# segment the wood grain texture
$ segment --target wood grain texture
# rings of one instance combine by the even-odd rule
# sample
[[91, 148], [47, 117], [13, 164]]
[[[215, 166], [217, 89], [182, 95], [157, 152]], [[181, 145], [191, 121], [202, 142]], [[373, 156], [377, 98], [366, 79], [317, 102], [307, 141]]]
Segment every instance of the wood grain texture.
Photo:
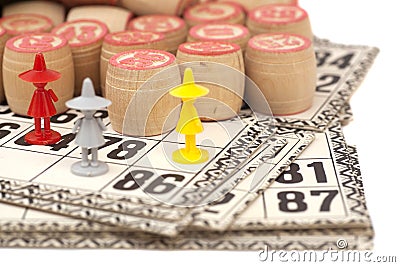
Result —
[[100, 83], [100, 57], [103, 40], [108, 32], [107, 26], [102, 22], [95, 20], [77, 20], [70, 22], [66, 22], [53, 29], [52, 33], [63, 37], [67, 39], [71, 50], [74, 64], [75, 78], [75, 87], [74, 96], [80, 96], [83, 80], [88, 77], [92, 80], [97, 95], [101, 94]]
[[181, 43], [185, 42], [188, 30], [187, 26], [184, 20], [177, 16], [169, 15], [147, 15], [135, 18], [130, 21], [128, 25], [128, 30], [141, 31], [147, 31], [164, 34], [165, 38], [165, 50], [175, 55], [178, 48]]
[[[111, 58], [108, 67], [105, 88], [105, 97], [111, 100], [113, 103], [108, 109], [110, 119], [112, 127], [117, 132], [133, 136], [148, 136], [159, 135], [174, 128], [178, 118], [178, 113], [180, 105], [180, 100], [169, 95], [169, 89], [173, 88], [181, 83], [180, 73], [173, 55], [164, 51], [156, 50], [132, 50], [117, 54]], [[159, 57], [166, 57], [165, 63], [156, 66]], [[146, 55], [149, 58], [154, 58], [147, 62], [142, 61], [142, 55]], [[118, 63], [128, 59], [126, 64]], [[129, 116], [129, 120], [125, 120], [125, 116]], [[143, 64], [150, 64], [145, 66]]]
[[0, 103], [4, 102], [5, 101], [5, 97], [3, 83], [2, 65], [3, 59], [4, 49], [6, 42], [9, 38], [9, 36], [3, 28], [0, 28]]
[[246, 25], [253, 36], [262, 33], [290, 33], [302, 35], [312, 40], [313, 39], [313, 35], [309, 18], [307, 12], [303, 9], [297, 6], [291, 5], [265, 5], [253, 9], [248, 13]]
[[110, 32], [113, 32], [125, 30], [127, 24], [131, 18], [133, 14], [128, 10], [124, 8], [120, 7], [113, 6], [99, 5], [85, 5], [83, 6], [78, 6], [74, 7], [68, 12], [66, 21], [70, 21], [82, 19], [93, 19], [98, 20], [106, 24]]
[[188, 8], [184, 13], [184, 18], [188, 26], [192, 27], [196, 25], [207, 23], [225, 23], [240, 24], [244, 24], [245, 20], [245, 14], [241, 6], [235, 3], [229, 2], [220, 3], [212, 2], [198, 4]]
[[[196, 72], [197, 78], [208, 82], [198, 82], [210, 90], [208, 96], [197, 98], [196, 105], [199, 115], [203, 121], [211, 120], [223, 120], [231, 118], [237, 115], [241, 107], [244, 90], [244, 76], [237, 79], [223, 73], [218, 73], [224, 71], [221, 65], [215, 66], [211, 64], [204, 68], [201, 73]], [[233, 68], [244, 74], [244, 65], [242, 52], [239, 45], [221, 42], [196, 42], [194, 43], [185, 43], [180, 46], [177, 53], [177, 60], [179, 64], [183, 63], [199, 61], [206, 62], [213, 62], [223, 64], [228, 68]], [[205, 53], [199, 53], [196, 49], [204, 49]], [[230, 83], [230, 87], [221, 86]]]
[[298, 4], [298, 0], [217, 0], [215, 1], [222, 2], [233, 2], [241, 5], [246, 11], [247, 12], [255, 8], [263, 5], [274, 4], [285, 4], [296, 5]]
[[196, 4], [199, 0], [163, 0], [161, 5], [159, 1], [137, 0], [134, 1], [130, 0], [120, 0], [119, 3], [122, 6], [132, 11], [138, 15], [158, 14], [177, 15], [181, 15], [186, 8], [191, 5]]
[[190, 28], [187, 38], [187, 42], [204, 41], [222, 41], [227, 42], [234, 43], [240, 46], [243, 52], [245, 51], [250, 35], [248, 29], [244, 26], [239, 24], [221, 23], [211, 23], [209, 24], [201, 24]]
[[[13, 112], [22, 115], [27, 115], [27, 111], [35, 88], [32, 84], [22, 80], [17, 76], [23, 72], [32, 69], [35, 56], [37, 52], [41, 51], [45, 57], [47, 68], [60, 72], [62, 76], [59, 80], [48, 83], [47, 88], [53, 89], [59, 100], [54, 103], [58, 114], [68, 110], [64, 103], [73, 97], [74, 87], [74, 69], [71, 51], [65, 39], [49, 33], [43, 34], [34, 34], [15, 37], [7, 41], [4, 53], [3, 64], [3, 81], [5, 94], [10, 108]], [[22, 47], [15, 45], [21, 43], [29, 44], [31, 47]], [[43, 48], [47, 45], [47, 49]]]
[[[265, 96], [274, 115], [286, 115], [298, 113], [306, 110], [311, 107], [316, 85], [316, 63], [314, 51], [311, 41], [302, 36], [285, 34], [261, 34], [250, 39], [245, 58], [246, 69], [246, 73], [258, 86]], [[302, 45], [287, 46], [288, 43], [295, 43], [303, 41]], [[263, 47], [262, 44], [269, 44]]]
[[165, 35], [161, 33], [146, 32], [138, 31], [120, 31], [122, 32], [110, 33], [105, 37], [102, 47], [100, 59], [100, 75], [101, 91], [104, 96], [105, 92], [105, 84], [107, 73], [108, 64], [111, 57], [119, 53], [131, 50], [138, 49], [148, 49], [163, 50], [167, 51], [168, 47], [168, 44], [165, 40]]
[[22, 1], [10, 4], [3, 7], [2, 16], [7, 16], [15, 14], [23, 14], [27, 13], [36, 14], [49, 17], [52, 21], [54, 26], [56, 26], [64, 22], [65, 16], [65, 9], [63, 5], [59, 3], [52, 2], [46, 1]]
[[5, 29], [8, 35], [13, 36], [17, 36], [23, 34], [39, 33], [46, 32], [50, 32], [53, 26], [51, 19], [46, 16], [35, 14], [27, 13], [22, 14], [15, 14], [0, 18], [0, 26]]

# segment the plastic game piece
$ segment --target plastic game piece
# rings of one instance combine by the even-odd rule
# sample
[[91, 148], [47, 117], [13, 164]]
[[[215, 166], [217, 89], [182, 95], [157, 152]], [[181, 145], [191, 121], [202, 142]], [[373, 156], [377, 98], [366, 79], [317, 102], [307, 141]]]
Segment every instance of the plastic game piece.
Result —
[[196, 146], [196, 134], [203, 132], [203, 127], [194, 104], [196, 98], [207, 95], [209, 91], [208, 89], [202, 86], [195, 84], [192, 69], [186, 68], [185, 70], [183, 84], [171, 90], [170, 93], [172, 96], [181, 98], [183, 102], [179, 120], [176, 127], [177, 132], [185, 135], [185, 148], [174, 151], [172, 157], [175, 162], [183, 164], [199, 164], [207, 161], [209, 157], [209, 154], [207, 150], [201, 149]]
[[[53, 103], [59, 100], [52, 89], [45, 89], [46, 83], [57, 80], [61, 77], [60, 73], [53, 70], [47, 69], [44, 57], [42, 53], [36, 53], [33, 69], [22, 73], [19, 76], [22, 80], [33, 83], [36, 88], [32, 97], [27, 114], [34, 118], [35, 130], [25, 135], [25, 141], [30, 144], [44, 145], [57, 143], [61, 138], [61, 135], [57, 132], [50, 129], [50, 117], [56, 114], [56, 109]], [[41, 121], [42, 117], [44, 121], [44, 129], [41, 128]]]
[[[84, 115], [84, 117], [77, 120], [72, 130], [73, 133], [77, 133], [76, 136], [75, 143], [82, 148], [82, 160], [73, 164], [71, 167], [71, 172], [80, 176], [96, 176], [104, 174], [108, 171], [108, 165], [105, 163], [98, 160], [98, 148], [106, 143], [102, 133], [107, 129], [100, 118], [95, 118], [94, 115], [97, 110], [109, 106], [112, 102], [109, 100], [95, 95], [93, 84], [90, 78], [85, 78], [83, 83], [81, 96], [77, 97], [66, 102], [67, 107], [80, 110]], [[92, 156], [91, 160], [89, 160], [89, 149]]]

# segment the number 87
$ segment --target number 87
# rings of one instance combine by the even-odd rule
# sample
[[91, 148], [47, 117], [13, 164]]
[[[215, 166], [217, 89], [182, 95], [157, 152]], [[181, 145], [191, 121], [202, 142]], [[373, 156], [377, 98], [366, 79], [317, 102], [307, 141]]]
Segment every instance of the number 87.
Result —
[[[285, 191], [283, 192], [279, 192], [277, 196], [280, 201], [279, 204], [279, 210], [286, 212], [299, 212], [306, 211], [308, 206], [306, 202], [304, 202], [305, 196], [303, 192], [293, 191]], [[312, 190], [310, 192], [311, 196], [318, 196], [324, 193], [327, 193], [327, 195], [322, 202], [319, 211], [323, 212], [330, 211], [330, 207], [333, 200], [338, 193], [338, 190]], [[294, 204], [296, 205], [293, 207], [289, 207], [290, 202]]]

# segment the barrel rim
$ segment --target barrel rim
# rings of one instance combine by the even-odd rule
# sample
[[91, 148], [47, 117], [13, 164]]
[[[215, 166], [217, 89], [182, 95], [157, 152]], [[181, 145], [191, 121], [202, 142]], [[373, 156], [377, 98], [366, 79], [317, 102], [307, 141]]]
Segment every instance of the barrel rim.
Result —
[[[234, 53], [240, 51], [241, 49], [239, 45], [234, 43], [218, 41], [198, 41], [196, 42], [186, 42], [179, 45], [178, 50], [179, 51], [187, 54], [196, 55], [211, 56], [224, 55]], [[195, 45], [198, 44], [204, 44], [219, 45], [223, 45], [228, 46], [231, 48], [228, 50], [202, 50], [204, 51], [191, 49], [186, 46], [191, 45]]]
[[[92, 19], [78, 19], [71, 21], [67, 21], [59, 25], [52, 29], [51, 33], [55, 34], [55, 35], [64, 37], [67, 40], [70, 47], [80, 47], [89, 45], [97, 42], [105, 37], [108, 32], [108, 28], [106, 24], [98, 20]], [[70, 40], [60, 33], [58, 32], [64, 29], [68, 26], [71, 25], [78, 24], [80, 23], [90, 23], [95, 24], [95, 25], [100, 27], [101, 31], [99, 35], [92, 39], [87, 41], [76, 43], [71, 43]]]
[[[212, 23], [208, 24], [201, 24], [194, 26], [190, 29], [189, 34], [190, 35], [194, 38], [206, 41], [225, 40], [235, 40], [247, 37], [250, 33], [247, 27], [244, 26], [240, 24], [230, 23]], [[198, 31], [206, 28], [211, 26], [226, 26], [239, 29], [242, 31], [240, 35], [235, 36], [226, 38], [224, 36], [223, 40], [222, 38], [208, 37], [199, 35]]]
[[[255, 8], [251, 10], [248, 14], [248, 19], [262, 24], [271, 24], [280, 25], [285, 24], [296, 23], [308, 18], [308, 14], [304, 9], [300, 7], [295, 5], [281, 4], [266, 4], [268, 5], [263, 5]], [[258, 12], [261, 10], [269, 10], [276, 7], [280, 7], [289, 9], [296, 9], [300, 11], [301, 12], [301, 16], [297, 18], [284, 20], [285, 21], [275, 21], [268, 18], [270, 17], [256, 17], [256, 12]]]
[[[176, 59], [174, 55], [168, 52], [160, 50], [150, 49], [136, 49], [132, 50], [126, 51], [119, 53], [118, 53], [110, 58], [109, 61], [110, 64], [115, 67], [128, 70], [136, 70], [138, 71], [143, 70], [147, 70], [161, 68], [172, 64]], [[161, 64], [162, 65], [155, 66], [137, 67], [130, 65], [125, 65], [121, 64], [116, 60], [119, 58], [128, 54], [136, 53], [139, 52], [152, 52], [157, 54], [161, 54], [169, 58], [166, 62]]]
[[[191, 7], [187, 9], [184, 13], [184, 18], [193, 21], [205, 23], [209, 22], [225, 20], [234, 18], [244, 13], [243, 8], [238, 4], [231, 2], [208, 2], [206, 3], [198, 4]], [[228, 6], [233, 8], [233, 12], [225, 15], [222, 17], [215, 19], [205, 19], [201, 17], [197, 16], [194, 15], [198, 13], [192, 13], [198, 8], [204, 7], [205, 6], [220, 6], [224, 7]]]
[[[271, 53], [290, 53], [302, 51], [308, 49], [312, 44], [311, 40], [308, 38], [304, 36], [298, 34], [286, 33], [267, 33], [265, 34], [259, 34], [252, 37], [248, 42], [248, 46], [253, 49], [259, 51]], [[275, 49], [264, 48], [256, 45], [256, 40], [266, 37], [274, 37], [272, 36], [291, 37], [295, 37], [301, 39], [305, 43], [302, 45], [294, 48], [284, 49], [277, 50]]]
[[[6, 47], [13, 51], [25, 53], [32, 53], [43, 52], [54, 51], [58, 49], [62, 48], [68, 45], [68, 41], [63, 37], [50, 33], [32, 33], [30, 34], [25, 34], [16, 36], [10, 39], [6, 42]], [[19, 47], [16, 47], [14, 44], [16, 40], [28, 37], [34, 37], [36, 36], [45, 36], [55, 38], [53, 37], [58, 38], [61, 42], [57, 46], [53, 46], [45, 48], [39, 49], [23, 49]]]
[[[164, 31], [160, 31], [152, 30], [153, 32], [160, 33], [170, 33], [178, 31], [186, 27], [186, 24], [184, 20], [177, 16], [173, 15], [158, 14], [156, 15], [146, 15], [135, 18], [129, 21], [127, 29], [131, 30], [146, 31], [150, 31], [144, 29], [136, 28], [135, 23], [136, 23], [143, 20], [145, 21], [152, 18], [167, 18], [175, 20], [178, 24], [176, 27], [170, 28]], [[150, 23], [146, 21], [147, 25]]]
[[[25, 13], [23, 14], [14, 14], [6, 16], [2, 18], [0, 18], [0, 24], [9, 34], [14, 35], [26, 34], [33, 33], [37, 33], [42, 31], [46, 31], [47, 27], [49, 31], [53, 26], [53, 21], [49, 18], [47, 16], [31, 13]], [[4, 22], [11, 19], [15, 18], [18, 17], [32, 17], [37, 19], [38, 18], [45, 22], [38, 28], [34, 30], [25, 32], [21, 32], [14, 29], [9, 28], [5, 27]]]
[[[122, 31], [109, 33], [104, 37], [104, 43], [105, 43], [116, 46], [123, 46], [140, 45], [157, 42], [160, 41], [165, 40], [165, 35], [162, 33], [146, 31], [132, 30], [126, 30]], [[156, 37], [156, 38], [149, 41], [140, 41], [134, 40], [131, 42], [118, 41], [112, 38], [115, 36], [123, 33], [130, 33], [147, 34], [151, 34]]]

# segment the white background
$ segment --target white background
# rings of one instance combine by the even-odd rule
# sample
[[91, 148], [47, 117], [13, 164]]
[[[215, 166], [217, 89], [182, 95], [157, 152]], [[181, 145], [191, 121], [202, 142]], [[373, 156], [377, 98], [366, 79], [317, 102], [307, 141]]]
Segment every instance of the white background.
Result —
[[[400, 164], [397, 153], [400, 149], [398, 127], [400, 101], [399, 97], [400, 81], [399, 49], [400, 45], [400, 0], [382, 0], [378, 1], [366, 0], [300, 0], [300, 5], [309, 13], [314, 33], [318, 36], [337, 42], [348, 44], [362, 44], [379, 47], [381, 51], [364, 82], [350, 101], [354, 114], [354, 121], [344, 129], [348, 143], [358, 147], [367, 200], [375, 232], [375, 255], [396, 255], [399, 263], [400, 257], [398, 242], [399, 237], [399, 210]], [[211, 266], [237, 266], [270, 265], [270, 262], [258, 262], [258, 252], [197, 251], [153, 251], [131, 250], [62, 250], [0, 249], [0, 266], [122, 266]]]

